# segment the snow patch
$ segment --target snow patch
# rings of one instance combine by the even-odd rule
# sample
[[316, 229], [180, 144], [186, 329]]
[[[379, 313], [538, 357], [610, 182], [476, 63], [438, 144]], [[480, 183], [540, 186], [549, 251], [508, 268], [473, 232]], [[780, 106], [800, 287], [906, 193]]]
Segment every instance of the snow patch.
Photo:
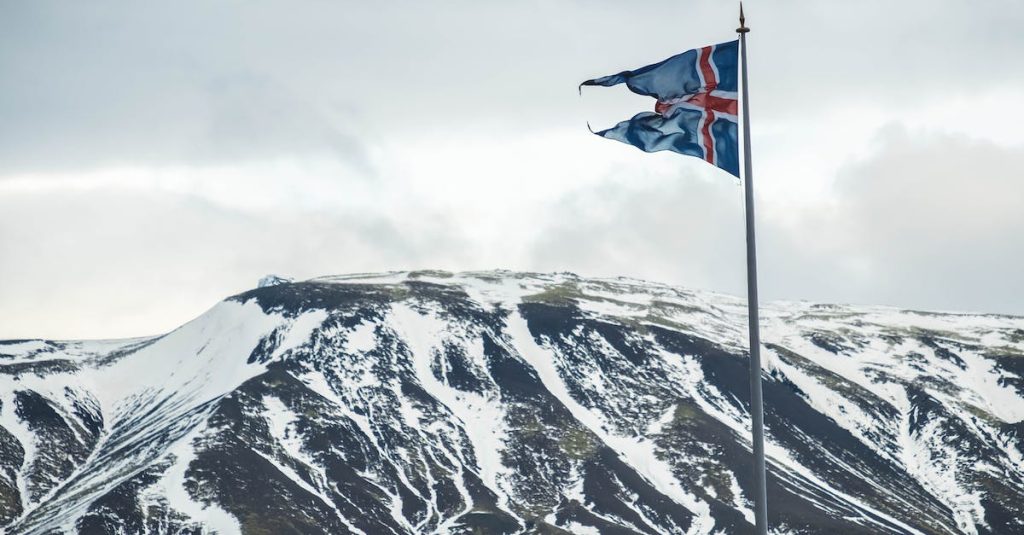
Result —
[[402, 303], [392, 306], [393, 325], [409, 346], [417, 379], [426, 392], [436, 399], [451, 411], [454, 423], [464, 431], [472, 444], [482, 479], [487, 486], [498, 494], [499, 506], [508, 511], [509, 499], [502, 480], [507, 469], [502, 463], [501, 454], [505, 447], [505, 415], [500, 399], [486, 398], [475, 393], [458, 391], [437, 380], [431, 369], [432, 359], [449, 329], [447, 323], [433, 315], [423, 315]]
[[261, 288], [294, 282], [294, 279], [286, 277], [282, 277], [277, 275], [269, 274], [259, 279], [257, 288]]
[[714, 526], [709, 505], [684, 490], [672, 474], [671, 466], [657, 457], [654, 444], [639, 437], [628, 437], [616, 435], [607, 430], [612, 427], [603, 421], [602, 415], [583, 406], [571, 396], [554, 362], [556, 357], [551, 351], [538, 345], [530, 332], [525, 319], [517, 311], [508, 318], [508, 330], [513, 342], [513, 346], [525, 360], [534, 368], [544, 385], [570, 412], [575, 418], [621, 456], [625, 462], [651, 483], [658, 491], [685, 507], [695, 515], [687, 534], [710, 534]]
[[[190, 521], [202, 523], [204, 527], [219, 535], [241, 535], [241, 528], [236, 518], [217, 504], [203, 504], [193, 499], [186, 488], [186, 473], [189, 466], [196, 457], [193, 443], [205, 430], [205, 426], [200, 426], [170, 446], [165, 457], [173, 458], [174, 462], [164, 473], [161, 478], [143, 497], [144, 501], [156, 502], [161, 494], [165, 497], [170, 508], [185, 515]], [[159, 494], [153, 494], [153, 490], [158, 490]]]
[[353, 353], [364, 353], [373, 350], [377, 345], [377, 340], [375, 332], [376, 326], [374, 323], [362, 322], [346, 334], [346, 351]]

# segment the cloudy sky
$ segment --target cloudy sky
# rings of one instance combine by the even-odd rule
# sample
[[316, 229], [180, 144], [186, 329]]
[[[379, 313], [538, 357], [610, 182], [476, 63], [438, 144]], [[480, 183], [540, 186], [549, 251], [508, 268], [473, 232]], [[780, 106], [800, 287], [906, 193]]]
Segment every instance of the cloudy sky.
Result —
[[[734, 38], [736, 3], [716, 1], [304, 1], [226, 0], [217, 2], [0, 2], [0, 337], [118, 337], [166, 332], [269, 273], [302, 278], [329, 274], [414, 268], [570, 271], [593, 276], [627, 275], [738, 294], [744, 291], [742, 188], [735, 179], [699, 161], [667, 153], [651, 154], [588, 134], [585, 123], [604, 127], [652, 105], [620, 88], [575, 90], [580, 80], [657, 61], [682, 50]], [[750, 0], [746, 6], [750, 35], [751, 104], [763, 298], [887, 304], [914, 308], [1024, 313], [1024, 49], [1024, 3], [1017, 0], [880, 1]]]

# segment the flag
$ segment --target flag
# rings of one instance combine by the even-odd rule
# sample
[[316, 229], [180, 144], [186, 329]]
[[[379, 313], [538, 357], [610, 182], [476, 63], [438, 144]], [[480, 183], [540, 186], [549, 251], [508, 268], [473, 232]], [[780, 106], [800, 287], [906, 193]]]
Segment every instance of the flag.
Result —
[[595, 132], [599, 136], [629, 144], [648, 152], [667, 150], [699, 157], [739, 178], [738, 119], [738, 40], [684, 52], [660, 62], [639, 69], [585, 81], [580, 86], [613, 86], [624, 83], [634, 93], [655, 98], [654, 112], [645, 111], [608, 129]]

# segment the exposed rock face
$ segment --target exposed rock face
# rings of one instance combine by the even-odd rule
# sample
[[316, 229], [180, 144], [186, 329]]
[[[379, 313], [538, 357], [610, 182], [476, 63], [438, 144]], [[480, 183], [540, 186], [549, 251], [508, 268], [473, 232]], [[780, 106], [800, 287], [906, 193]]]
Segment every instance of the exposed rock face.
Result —
[[[609, 533], [748, 533], [751, 519], [744, 302], [733, 298], [627, 279], [586, 280], [567, 274], [420, 272], [276, 282], [229, 299], [174, 332], [155, 338], [98, 342], [0, 341], [0, 523], [10, 533]], [[1024, 533], [1024, 318], [924, 313], [882, 308], [774, 303], [763, 310], [765, 360], [764, 391], [768, 434], [770, 523], [776, 533]]]

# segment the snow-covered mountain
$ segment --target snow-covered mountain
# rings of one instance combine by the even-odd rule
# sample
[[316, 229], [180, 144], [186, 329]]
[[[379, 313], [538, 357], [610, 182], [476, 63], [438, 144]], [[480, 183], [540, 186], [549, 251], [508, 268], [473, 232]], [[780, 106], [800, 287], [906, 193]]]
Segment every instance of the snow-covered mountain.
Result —
[[[323, 278], [300, 282], [269, 278], [262, 287], [230, 298], [181, 328], [162, 336], [129, 340], [74, 342], [28, 340], [0, 342], [0, 523], [8, 533], [293, 533], [370, 534], [448, 533], [701, 534], [750, 532], [751, 512], [745, 305], [741, 299], [628, 279], [583, 279], [570, 274], [499, 273], [422, 272]], [[913, 312], [886, 308], [780, 303], [762, 309], [770, 523], [774, 533], [1024, 533], [1024, 317]]]

